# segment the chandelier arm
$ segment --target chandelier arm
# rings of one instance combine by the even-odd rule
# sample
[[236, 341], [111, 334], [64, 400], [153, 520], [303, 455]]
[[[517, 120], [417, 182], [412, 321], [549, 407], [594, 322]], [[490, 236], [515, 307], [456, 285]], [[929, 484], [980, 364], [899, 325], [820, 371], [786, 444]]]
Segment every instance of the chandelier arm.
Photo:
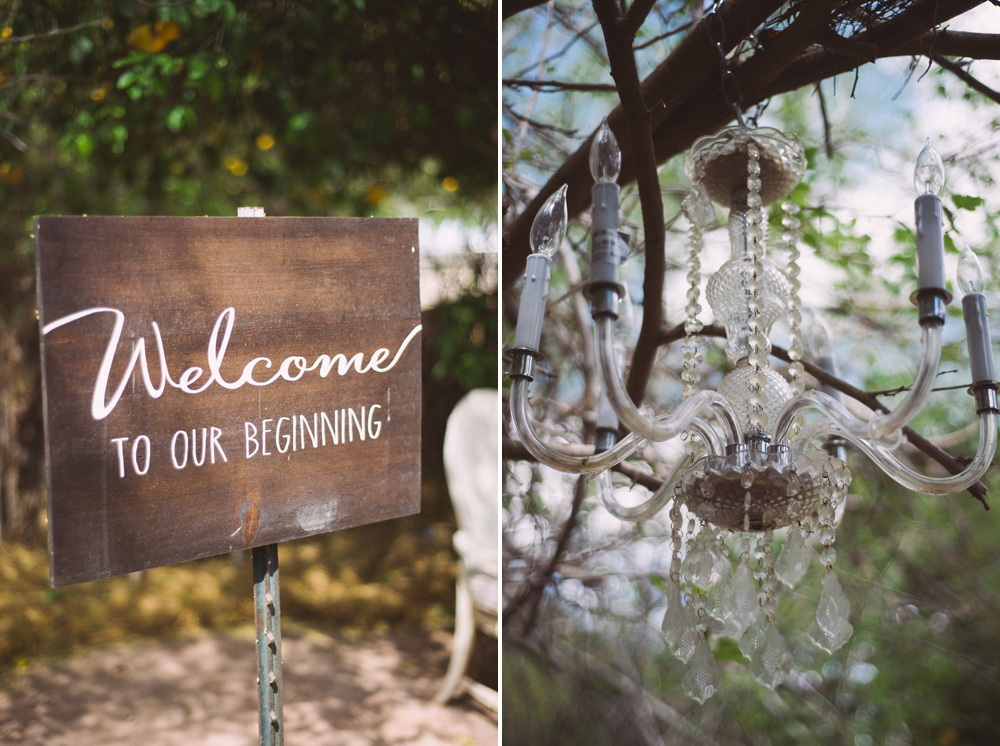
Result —
[[663, 508], [673, 495], [670, 487], [673, 482], [673, 472], [653, 494], [647, 501], [635, 506], [623, 506], [615, 497], [610, 472], [606, 470], [596, 475], [595, 479], [598, 494], [603, 505], [613, 516], [621, 520], [636, 522], [650, 517]]
[[727, 441], [731, 443], [743, 443], [743, 437], [737, 414], [727, 399], [716, 392], [704, 390], [698, 392], [678, 405], [672, 414], [650, 420], [640, 412], [627, 393], [614, 362], [613, 347], [614, 318], [603, 316], [596, 320], [597, 352], [601, 384], [622, 425], [642, 437], [655, 442], [671, 439], [688, 427], [694, 419], [707, 411], [713, 413], [722, 423]]
[[877, 414], [870, 420], [863, 420], [848, 412], [844, 406], [828, 395], [815, 391], [798, 395], [788, 402], [779, 415], [774, 433], [776, 443], [787, 443], [794, 418], [804, 409], [817, 409], [833, 420], [854, 437], [867, 440], [880, 440], [902, 429], [919, 411], [927, 399], [933, 387], [939, 365], [941, 350], [942, 324], [927, 324], [922, 327], [922, 352], [916, 377], [905, 398], [896, 408], [887, 413]]
[[980, 440], [978, 449], [972, 461], [961, 471], [948, 477], [930, 477], [918, 473], [902, 462], [882, 443], [856, 437], [831, 420], [826, 420], [824, 425], [817, 424], [812, 433], [813, 437], [823, 434], [829, 434], [844, 438], [856, 446], [881, 469], [896, 482], [914, 491], [935, 495], [951, 494], [969, 488], [978, 481], [991, 464], [997, 445], [997, 413], [985, 410], [980, 416]]
[[561, 471], [583, 474], [589, 474], [605, 470], [622, 460], [638, 447], [642, 439], [633, 433], [627, 436], [608, 450], [589, 456], [573, 456], [562, 452], [546, 444], [539, 436], [532, 423], [528, 398], [528, 380], [520, 377], [513, 379], [511, 391], [511, 415], [517, 430], [526, 448], [539, 462]]

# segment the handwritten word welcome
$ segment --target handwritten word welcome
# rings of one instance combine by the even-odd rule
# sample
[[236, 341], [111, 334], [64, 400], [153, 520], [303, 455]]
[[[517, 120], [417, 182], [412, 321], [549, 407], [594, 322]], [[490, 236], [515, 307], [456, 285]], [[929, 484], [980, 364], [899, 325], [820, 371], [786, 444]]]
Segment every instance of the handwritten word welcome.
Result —
[[108, 313], [115, 315], [115, 323], [97, 374], [91, 404], [91, 413], [94, 420], [103, 420], [114, 410], [122, 396], [137, 365], [149, 397], [159, 399], [168, 385], [189, 394], [201, 394], [215, 382], [224, 389], [235, 390], [247, 384], [254, 386], [268, 386], [280, 379], [292, 382], [298, 381], [305, 373], [318, 370], [320, 377], [326, 378], [335, 367], [339, 376], [345, 376], [352, 368], [361, 375], [370, 371], [385, 373], [394, 367], [411, 341], [422, 330], [422, 325], [415, 326], [401, 343], [391, 361], [387, 362], [391, 353], [388, 348], [379, 348], [365, 361], [364, 354], [359, 352], [349, 357], [344, 352], [332, 355], [320, 354], [310, 363], [306, 357], [295, 355], [285, 358], [272, 376], [263, 381], [254, 378], [254, 369], [261, 365], [267, 370], [273, 367], [272, 359], [263, 356], [253, 358], [245, 365], [239, 378], [233, 382], [225, 380], [220, 371], [228, 346], [235, 321], [235, 309], [231, 306], [220, 313], [210, 334], [207, 347], [208, 376], [200, 385], [195, 386], [206, 372], [202, 367], [192, 366], [183, 371], [176, 380], [169, 373], [163, 341], [158, 324], [151, 321], [161, 371], [159, 383], [153, 384], [148, 367], [145, 338], [139, 338], [135, 344], [121, 381], [108, 399], [111, 371], [124, 326], [125, 313], [115, 308], [97, 307], [83, 310], [58, 319], [43, 326], [43, 336], [72, 322], [95, 314]]

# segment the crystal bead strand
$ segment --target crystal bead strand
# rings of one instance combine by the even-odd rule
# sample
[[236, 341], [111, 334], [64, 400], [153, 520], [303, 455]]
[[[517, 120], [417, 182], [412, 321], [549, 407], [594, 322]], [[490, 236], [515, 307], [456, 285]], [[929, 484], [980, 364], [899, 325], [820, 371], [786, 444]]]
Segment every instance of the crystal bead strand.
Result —
[[687, 261], [688, 273], [687, 277], [689, 288], [687, 294], [688, 303], [686, 307], [685, 338], [682, 379], [684, 383], [683, 397], [687, 398], [698, 390], [698, 367], [703, 359], [702, 347], [704, 343], [700, 333], [704, 326], [698, 319], [698, 314], [703, 310], [700, 304], [701, 254], [703, 247], [703, 238], [701, 220], [698, 207], [700, 195], [699, 185], [696, 184], [682, 203], [682, 208], [690, 224], [688, 231], [688, 245], [689, 255]]
[[791, 670], [792, 658], [783, 637], [775, 624], [777, 602], [775, 598], [776, 580], [774, 572], [773, 531], [768, 530], [761, 543], [762, 597], [762, 611], [754, 630], [756, 645], [753, 646], [749, 669], [756, 680], [772, 689], [784, 680]]
[[821, 483], [826, 494], [819, 518], [819, 533], [823, 548], [819, 559], [826, 568], [816, 618], [809, 630], [809, 635], [817, 645], [827, 652], [832, 653], [841, 647], [850, 639], [853, 629], [848, 620], [850, 605], [833, 571], [833, 565], [836, 559], [836, 551], [833, 547], [835, 536], [834, 522], [836, 509], [846, 490], [845, 480], [839, 475], [835, 481], [831, 480], [830, 473], [824, 470]]
[[764, 535], [761, 560], [762, 573], [761, 584], [761, 594], [762, 607], [767, 616], [768, 622], [773, 625], [777, 608], [777, 602], [775, 597], [776, 585], [776, 578], [774, 572], [775, 557], [773, 547], [773, 529], [768, 529]]
[[683, 628], [675, 649], [674, 654], [683, 662], [687, 663], [695, 651], [699, 637], [695, 603], [695, 584], [693, 580], [693, 570], [690, 560], [694, 541], [695, 517], [689, 513], [686, 517], [686, 535], [684, 541], [684, 545], [687, 549], [682, 572], [685, 584], [684, 599], [684, 621]]
[[747, 214], [747, 244], [751, 275], [747, 288], [749, 317], [748, 324], [750, 333], [748, 342], [751, 350], [748, 360], [754, 371], [748, 379], [750, 413], [749, 418], [751, 427], [757, 434], [766, 434], [768, 426], [766, 409], [767, 398], [764, 388], [767, 382], [765, 370], [768, 366], [771, 347], [761, 320], [764, 265], [764, 214], [760, 193], [761, 189], [759, 151], [757, 146], [752, 140], [748, 143]]
[[671, 542], [673, 553], [670, 569], [671, 570], [667, 592], [667, 607], [662, 626], [665, 642], [671, 649], [675, 648], [682, 634], [684, 625], [684, 614], [681, 585], [682, 541], [682, 521], [679, 494], [681, 486], [678, 482], [674, 488], [675, 495], [669, 513], [671, 524]]
[[799, 277], [801, 270], [797, 262], [801, 255], [798, 246], [801, 235], [801, 222], [798, 218], [799, 207], [794, 201], [786, 200], [781, 207], [785, 214], [782, 220], [784, 230], [782, 238], [788, 252], [787, 274], [790, 286], [788, 321], [790, 342], [789, 355], [791, 362], [789, 366], [790, 385], [794, 395], [804, 392], [803, 367], [801, 361], [803, 354], [801, 323], [802, 319], [800, 291], [802, 286]]

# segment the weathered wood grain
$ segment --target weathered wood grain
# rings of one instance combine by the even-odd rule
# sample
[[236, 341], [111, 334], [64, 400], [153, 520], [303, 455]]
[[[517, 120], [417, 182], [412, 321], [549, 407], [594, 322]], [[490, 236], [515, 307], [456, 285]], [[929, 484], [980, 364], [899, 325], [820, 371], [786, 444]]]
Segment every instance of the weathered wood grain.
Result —
[[[51, 580], [59, 586], [401, 516], [419, 511], [420, 459], [420, 333], [412, 337], [390, 369], [393, 357], [420, 322], [416, 219], [42, 217], [36, 219], [48, 482]], [[169, 380], [158, 399], [149, 394], [139, 364], [132, 372], [120, 399], [107, 416], [95, 418], [91, 402], [116, 316], [104, 310], [59, 325], [59, 319], [95, 308], [118, 309], [125, 318], [108, 380], [107, 407], [138, 342], [144, 339], [149, 378], [155, 391], [163, 376], [153, 324], [159, 327]], [[203, 387], [210, 377], [210, 336], [217, 325], [216, 357], [229, 324], [231, 333], [214, 381], [198, 394], [181, 390], [184, 371], [196, 365], [204, 371], [187, 382], [190, 391]], [[352, 366], [341, 376], [336, 363], [324, 378], [319, 368], [302, 372], [324, 354], [332, 358], [340, 352], [347, 362], [360, 352], [363, 373]], [[133, 443], [140, 471], [145, 467], [145, 435], [149, 443], [149, 471], [137, 475], [131, 459]], [[253, 366], [242, 386], [235, 388], [249, 362], [258, 357], [269, 358]], [[256, 385], [274, 376], [288, 357], [284, 375], [268, 385]], [[177, 469], [187, 442], [187, 463]]]

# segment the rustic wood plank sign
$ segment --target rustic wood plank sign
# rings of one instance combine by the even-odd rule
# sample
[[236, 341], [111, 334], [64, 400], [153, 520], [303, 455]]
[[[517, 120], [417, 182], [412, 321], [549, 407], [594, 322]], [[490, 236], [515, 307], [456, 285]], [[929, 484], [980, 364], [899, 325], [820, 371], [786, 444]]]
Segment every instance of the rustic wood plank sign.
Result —
[[286, 540], [419, 512], [421, 384], [417, 221], [412, 219], [282, 218], [39, 217], [35, 220], [42, 350], [51, 581], [60, 586]]

